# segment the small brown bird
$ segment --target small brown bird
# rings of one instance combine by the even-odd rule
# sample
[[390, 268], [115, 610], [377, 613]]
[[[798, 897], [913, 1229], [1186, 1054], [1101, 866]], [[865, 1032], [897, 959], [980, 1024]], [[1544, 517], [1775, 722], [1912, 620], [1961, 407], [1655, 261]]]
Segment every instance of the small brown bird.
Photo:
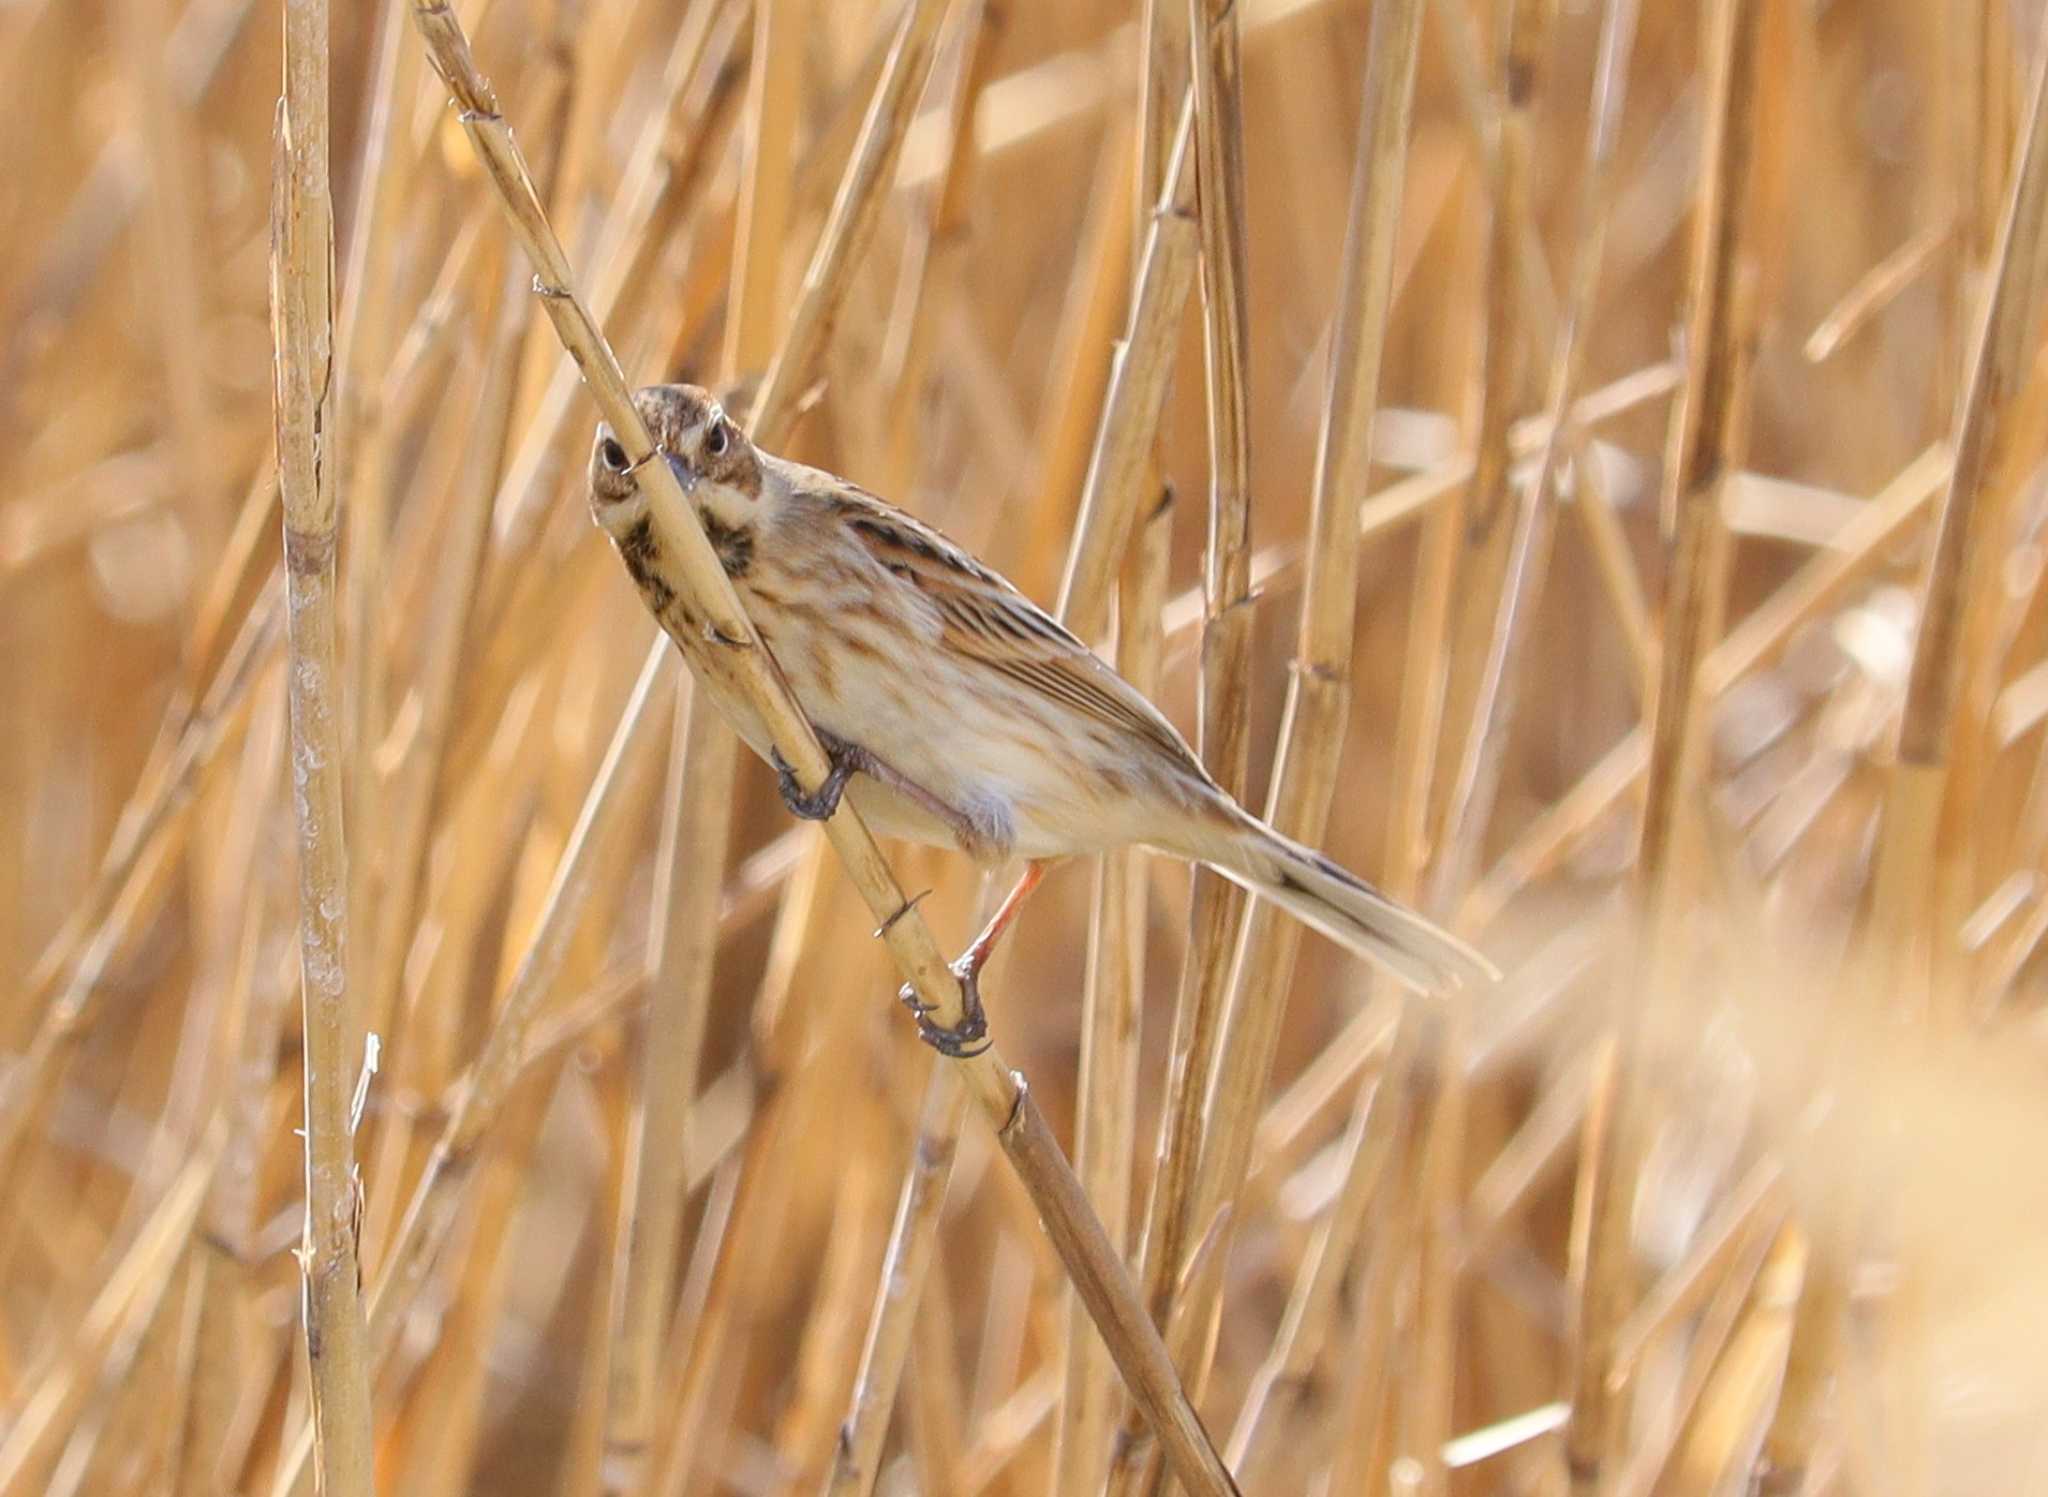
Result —
[[[683, 384], [639, 390], [634, 403], [696, 513], [738, 595], [828, 752], [834, 769], [817, 793], [804, 794], [749, 705], [701, 669], [697, 677], [741, 737], [778, 770], [784, 802], [800, 818], [830, 817], [843, 792], [876, 832], [960, 850], [990, 867], [1012, 856], [1026, 860], [1025, 876], [959, 963], [969, 1019], [956, 1031], [919, 1019], [927, 1040], [955, 1055], [986, 1032], [973, 979], [1049, 860], [1136, 843], [1207, 865], [1418, 988], [1493, 982], [1499, 975], [1480, 954], [1315, 851], [1282, 837], [1226, 795], [1164, 716], [1055, 619], [943, 535], [841, 478], [760, 452], [706, 391]], [[589, 466], [594, 517], [610, 536], [648, 605], [694, 668], [710, 646], [685, 609], [624, 448], [601, 424]]]

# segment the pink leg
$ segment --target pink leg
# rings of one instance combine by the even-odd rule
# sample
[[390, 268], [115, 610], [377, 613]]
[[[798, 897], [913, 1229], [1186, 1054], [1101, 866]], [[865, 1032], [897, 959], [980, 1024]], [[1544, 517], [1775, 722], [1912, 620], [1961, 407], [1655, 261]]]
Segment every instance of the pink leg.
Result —
[[1026, 901], [1042, 880], [1048, 866], [1047, 860], [1030, 860], [1025, 863], [1022, 874], [986, 926], [963, 955], [959, 964], [975, 975], [984, 967], [992, 955], [996, 944], [1014, 921]]
[[906, 985], [898, 996], [916, 1014], [921, 1037], [944, 1055], [960, 1059], [980, 1053], [979, 1043], [987, 1034], [987, 1023], [978, 988], [978, 974], [991, 956], [998, 941], [1014, 921], [1024, 903], [1043, 878], [1048, 864], [1042, 860], [1031, 860], [988, 924], [951, 968], [962, 987], [963, 1017], [958, 1026], [946, 1027], [934, 1023], [910, 986]]

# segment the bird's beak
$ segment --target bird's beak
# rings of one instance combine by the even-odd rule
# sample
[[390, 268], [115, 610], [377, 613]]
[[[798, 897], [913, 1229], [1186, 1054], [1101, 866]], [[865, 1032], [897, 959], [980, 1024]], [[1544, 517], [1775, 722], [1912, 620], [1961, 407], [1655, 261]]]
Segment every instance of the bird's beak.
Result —
[[681, 488], [686, 495], [691, 494], [697, 485], [698, 479], [693, 469], [675, 454], [664, 452], [663, 456]]

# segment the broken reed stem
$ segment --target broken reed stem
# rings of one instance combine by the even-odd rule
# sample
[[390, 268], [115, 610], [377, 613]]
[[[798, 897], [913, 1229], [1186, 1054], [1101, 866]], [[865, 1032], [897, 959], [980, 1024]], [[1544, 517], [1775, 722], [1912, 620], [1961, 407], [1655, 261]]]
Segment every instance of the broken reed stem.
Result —
[[1574, 1493], [1593, 1491], [1624, 1451], [1629, 1389], [1613, 1382], [1616, 1337], [1637, 1296], [1632, 1227], [1633, 1188], [1650, 1098], [1644, 1068], [1644, 1016], [1685, 936], [1674, 905], [1682, 875], [1674, 865], [1681, 801], [1689, 768], [1707, 620], [1714, 616], [1710, 558], [1724, 482], [1739, 464], [1747, 370], [1748, 307], [1739, 278], [1746, 267], [1764, 0], [1718, 0], [1704, 17], [1703, 52], [1709, 61], [1703, 178], [1695, 207], [1688, 327], [1689, 391], [1676, 410], [1663, 508], [1676, 522], [1636, 869], [1643, 920], [1632, 962], [1625, 963], [1615, 991], [1616, 1062], [1611, 1072], [1612, 1097], [1591, 1111], [1602, 1123], [1586, 1140], [1579, 1187], [1591, 1227], [1577, 1333], [1572, 1416], [1564, 1438]]
[[352, 1096], [358, 1059], [359, 1021], [351, 1006], [348, 943], [350, 888], [342, 822], [343, 783], [349, 767], [341, 739], [337, 633], [335, 452], [324, 440], [332, 418], [333, 225], [328, 172], [328, 15], [325, 0], [286, 0], [284, 97], [274, 173], [271, 271], [280, 487], [283, 499], [288, 631], [291, 759], [298, 832], [304, 1079], [305, 1228], [301, 1257], [316, 1469], [327, 1494], [368, 1494], [372, 1481], [369, 1382], [357, 1249], [360, 1188], [353, 1155]]
[[[536, 271], [544, 308], [584, 374], [600, 411], [628, 452], [664, 547], [671, 548], [707, 637], [684, 645], [694, 668], [708, 671], [754, 706], [800, 785], [816, 787], [829, 769], [820, 745], [758, 637], [667, 465], [658, 461], [617, 362], [574, 290], [569, 266], [541, 208], [491, 89], [475, 68], [460, 22], [444, 2], [416, 0], [415, 20]], [[992, 1046], [961, 1065], [964, 1081], [1044, 1216], [1046, 1229], [1110, 1345], [1134, 1395], [1147, 1409], [1181, 1480], [1195, 1492], [1230, 1491], [1230, 1481], [1177, 1380], [1158, 1334], [1137, 1306], [1131, 1285], [1021, 1079], [1006, 1069]], [[847, 264], [859, 251], [879, 209], [877, 184], [890, 180], [943, 3], [913, 0], [904, 19], [782, 347], [761, 395], [757, 426], [776, 439], [843, 296]], [[848, 805], [825, 823], [826, 833], [884, 931], [891, 954], [938, 1025], [958, 1024], [963, 1014], [961, 989], [917, 912], [892, 920], [907, 903], [871, 835]]]

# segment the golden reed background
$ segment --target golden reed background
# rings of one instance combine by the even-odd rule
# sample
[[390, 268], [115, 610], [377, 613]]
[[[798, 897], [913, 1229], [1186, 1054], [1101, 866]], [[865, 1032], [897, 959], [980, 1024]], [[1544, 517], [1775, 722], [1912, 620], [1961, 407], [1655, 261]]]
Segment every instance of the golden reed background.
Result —
[[[1966, 1493], [2043, 1488], [2040, 942], [2048, 930], [2048, 614], [2040, 605], [2042, 166], [2028, 151], [2037, 25], [2003, 2], [1201, 0], [1202, 149], [1240, 139], [1245, 193], [1159, 194], [1191, 57], [1183, 7], [1079, 0], [467, 0], [455, 7], [626, 377], [757, 387], [798, 310], [833, 303], [782, 450], [840, 471], [941, 525], [1050, 604], [1058, 592], [1097, 446], [1132, 457], [1138, 523], [1120, 588], [1077, 598], [1193, 732], [1211, 524], [1218, 547], [1207, 671], [1211, 734], [1245, 730], [1248, 800], [1264, 802], [1292, 680], [1321, 707], [1291, 754], [1332, 757], [1326, 848], [1454, 921], [1510, 971], [1504, 991], [1454, 1007], [1407, 1002], [1313, 937], [1233, 1024], [1255, 1059], [1174, 1145], [1212, 1176], [1182, 1208], [1181, 1264], [1139, 1263], [1179, 1002], [1229, 996], [1231, 922], [1190, 919], [1182, 867], [1057, 871], [988, 982], [996, 1036], [1067, 1148], [1088, 1112], [1087, 1177], [1174, 1349], [1208, 1427], [1248, 1492], [1726, 1492]], [[309, 687], [335, 706], [347, 813], [347, 994], [383, 1046], [356, 1138], [367, 1293], [377, 1489], [392, 1492], [1136, 1492], [1154, 1458], [1004, 1152], [929, 1076], [869, 913], [749, 759], [724, 794], [717, 733], [689, 729], [672, 655], [606, 769], [653, 628], [585, 510], [580, 472], [593, 419], [404, 2], [333, 8], [330, 56], [338, 344], [323, 451], [340, 501], [340, 670]], [[0, 12], [0, 1494], [311, 1490], [300, 1289], [299, 904], [267, 295], [281, 7], [242, 0], [6, 0]], [[905, 16], [910, 89], [866, 139], [902, 156], [865, 199], [874, 231], [821, 287], [803, 279]], [[895, 866], [948, 948], [972, 929], [976, 881], [959, 860], [900, 850]], [[1205, 366], [1202, 253], [1241, 272], [1241, 357]], [[1413, 108], [1359, 131], [1372, 29], [1388, 76], [1419, 26]], [[1354, 586], [1335, 539], [1302, 558], [1314, 502], [1361, 525]], [[897, 1284], [860, 1372], [904, 1181]], [[1397, 222], [1382, 320], [1364, 228]], [[1140, 280], [1155, 318], [1108, 385]]]

